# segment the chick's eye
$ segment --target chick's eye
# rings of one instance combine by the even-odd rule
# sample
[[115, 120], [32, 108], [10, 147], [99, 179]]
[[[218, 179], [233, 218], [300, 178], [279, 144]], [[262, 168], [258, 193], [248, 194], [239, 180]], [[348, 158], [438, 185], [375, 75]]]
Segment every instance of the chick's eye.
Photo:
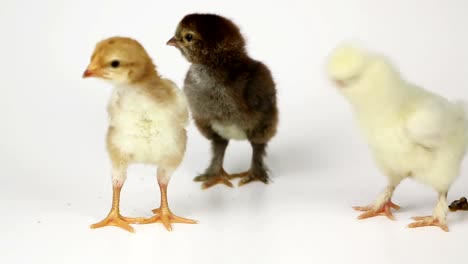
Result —
[[110, 67], [117, 68], [120, 66], [120, 62], [117, 60], [112, 60], [110, 65], [112, 66]]
[[186, 33], [185, 38], [188, 42], [192, 41], [193, 37], [193, 35], [191, 34], [187, 34]]

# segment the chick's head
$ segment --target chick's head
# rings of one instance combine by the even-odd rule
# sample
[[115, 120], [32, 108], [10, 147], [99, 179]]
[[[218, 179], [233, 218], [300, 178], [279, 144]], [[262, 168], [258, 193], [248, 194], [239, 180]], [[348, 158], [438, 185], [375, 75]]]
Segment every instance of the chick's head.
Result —
[[333, 51], [329, 57], [327, 68], [328, 73], [330, 77], [345, 95], [356, 96], [368, 95], [387, 92], [391, 90], [395, 83], [400, 82], [400, 75], [388, 60], [382, 55], [372, 53], [356, 45], [346, 43], [339, 46]]
[[345, 44], [336, 48], [329, 57], [329, 61], [327, 67], [328, 72], [331, 78], [341, 87], [345, 86], [350, 81], [358, 79], [365, 70], [365, 68], [367, 65], [369, 58], [368, 54], [362, 49], [356, 46], [349, 44]]
[[167, 42], [168, 45], [174, 46], [179, 49], [184, 57], [191, 63], [214, 63], [218, 60], [225, 59], [237, 54], [241, 54], [245, 52], [245, 42], [238, 27], [230, 20], [221, 16], [210, 14], [189, 14], [181, 20], [176, 30], [174, 37]]
[[96, 46], [89, 65], [83, 74], [83, 78], [90, 77], [96, 77], [111, 81], [115, 83], [135, 83], [155, 73], [155, 69], [151, 59], [141, 44], [134, 39], [122, 37], [112, 37], [99, 42]]

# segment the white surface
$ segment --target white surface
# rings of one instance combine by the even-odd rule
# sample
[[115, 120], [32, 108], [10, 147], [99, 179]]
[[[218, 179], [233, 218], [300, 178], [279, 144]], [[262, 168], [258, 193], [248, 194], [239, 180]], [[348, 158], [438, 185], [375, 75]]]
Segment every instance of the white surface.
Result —
[[[1, 63], [0, 129], [2, 133], [0, 155], [2, 170], [0, 177], [0, 263], [247, 263], [462, 263], [466, 262], [465, 245], [468, 223], [468, 213], [449, 213], [450, 234], [435, 228], [407, 229], [411, 216], [431, 214], [436, 201], [436, 192], [414, 181], [406, 181], [397, 190], [393, 200], [404, 208], [396, 213], [397, 221], [393, 222], [381, 217], [359, 222], [350, 206], [370, 203], [385, 186], [385, 178], [377, 171], [352, 119], [349, 107], [326, 78], [323, 67], [326, 55], [341, 39], [358, 39], [368, 47], [388, 54], [409, 79], [451, 99], [460, 98], [467, 100], [468, 38], [466, 34], [468, 2], [464, 0], [330, 1], [286, 1], [279, 3], [248, 1], [248, 5], [236, 1], [32, 1], [3, 0], [0, 7]], [[199, 225], [175, 225], [173, 233], [168, 232], [159, 224], [136, 226], [136, 235], [113, 227], [90, 230], [89, 225], [102, 219], [109, 210], [111, 195], [110, 168], [104, 146], [104, 137], [107, 124], [105, 110], [111, 87], [103, 81], [80, 79], [96, 42], [111, 35], [123, 35], [137, 38], [146, 47], [162, 74], [181, 85], [188, 65], [176, 49], [165, 46], [183, 15], [194, 11], [219, 13], [235, 19], [248, 39], [250, 54], [270, 66], [278, 85], [281, 120], [279, 133], [270, 146], [268, 160], [274, 183], [267, 186], [258, 183], [232, 189], [221, 186], [204, 191], [191, 179], [206, 168], [209, 158], [209, 143], [190, 125], [188, 150], [183, 164], [174, 175], [168, 191], [171, 207], [180, 216], [198, 219]], [[131, 169], [122, 197], [121, 210], [127, 215], [146, 216], [160, 203], [154, 168], [137, 166]], [[251, 153], [248, 144], [236, 142], [229, 146], [226, 161], [227, 170], [235, 172], [248, 168]], [[468, 194], [468, 170], [466, 159], [462, 174], [449, 193], [449, 201]]]

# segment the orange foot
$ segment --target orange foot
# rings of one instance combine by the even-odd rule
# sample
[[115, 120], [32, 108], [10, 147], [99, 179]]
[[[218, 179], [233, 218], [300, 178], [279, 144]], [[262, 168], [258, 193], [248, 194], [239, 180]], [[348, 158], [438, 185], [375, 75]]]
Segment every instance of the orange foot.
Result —
[[443, 224], [436, 218], [435, 218], [432, 216], [426, 216], [422, 217], [412, 217], [413, 221], [414, 220], [416, 221], [408, 225], [409, 228], [413, 228], [429, 226], [436, 226], [440, 227], [443, 231], [447, 232], [449, 231], [448, 227], [445, 223]]
[[128, 220], [132, 223], [139, 224], [162, 223], [168, 231], [172, 231], [172, 227], [171, 224], [174, 223], [195, 224], [199, 223], [195, 220], [189, 219], [181, 217], [175, 215], [169, 210], [162, 210], [160, 208], [152, 210], [156, 215], [152, 217], [148, 218], [132, 218]]
[[134, 228], [129, 225], [129, 223], [132, 223], [133, 218], [128, 218], [122, 217], [119, 213], [115, 212], [111, 212], [105, 219], [101, 221], [90, 226], [90, 228], [94, 229], [103, 227], [108, 226], [116, 226], [121, 228], [127, 231], [134, 233]]
[[378, 209], [374, 209], [373, 206], [367, 206], [363, 207], [359, 206], [354, 206], [353, 208], [358, 211], [363, 211], [366, 212], [358, 216], [358, 219], [364, 219], [377, 216], [385, 216], [392, 220], [396, 220], [395, 219], [391, 211], [392, 208], [396, 210], [400, 210], [400, 207], [389, 200], [389, 201], [385, 203], [382, 207]]
[[244, 172], [235, 174], [228, 175], [229, 179], [237, 178], [241, 178], [241, 179], [238, 184], [239, 188], [240, 187], [246, 184], [256, 181], [260, 181], [266, 184], [268, 184], [268, 177], [266, 173], [263, 174], [262, 177], [255, 175], [250, 171], [248, 171]]
[[233, 184], [229, 181], [230, 176], [222, 169], [220, 173], [218, 174], [203, 174], [194, 178], [194, 181], [199, 182], [203, 182], [201, 189], [206, 189], [211, 187], [217, 184], [223, 184], [227, 186], [232, 188]]

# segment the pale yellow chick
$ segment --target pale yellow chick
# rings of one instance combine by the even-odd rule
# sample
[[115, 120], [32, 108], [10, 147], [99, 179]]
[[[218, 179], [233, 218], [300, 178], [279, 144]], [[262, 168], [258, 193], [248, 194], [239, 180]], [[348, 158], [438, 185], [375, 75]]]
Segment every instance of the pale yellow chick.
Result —
[[390, 208], [398, 209], [399, 207], [390, 201], [394, 190], [403, 179], [411, 178], [433, 187], [438, 193], [438, 202], [432, 216], [415, 217], [415, 222], [408, 227], [417, 227], [433, 225], [448, 231], [446, 216], [448, 209], [446, 197], [451, 185], [459, 174], [460, 166], [468, 144], [468, 119], [462, 103], [453, 103], [440, 96], [425, 90], [404, 80], [387, 59], [381, 55], [369, 52], [360, 47], [344, 44], [333, 51], [328, 61], [328, 73], [351, 104], [358, 123], [380, 169], [388, 178], [389, 184], [372, 206], [362, 207], [355, 207], [355, 209], [366, 212], [359, 216], [360, 219], [381, 215], [394, 219]]
[[[162, 222], [167, 229], [171, 231], [171, 223], [196, 223], [196, 221], [179, 217], [172, 214], [168, 207], [167, 196], [167, 187], [172, 174], [182, 161], [185, 151], [187, 138], [185, 128], [188, 122], [188, 113], [186, 101], [184, 96], [174, 83], [159, 76], [151, 59], [141, 45], [133, 39], [120, 37], [113, 37], [102, 41], [97, 44], [89, 65], [82, 77], [96, 77], [110, 81], [115, 87], [108, 105], [108, 110], [110, 122], [107, 135], [107, 148], [112, 165], [113, 200], [111, 211], [104, 220], [91, 226], [92, 229], [111, 225], [118, 226], [130, 232], [135, 232], [129, 223], [143, 223]], [[125, 182], [128, 166], [134, 163], [140, 163], [158, 165], [157, 178], [161, 193], [161, 207], [153, 211], [157, 214], [149, 219], [139, 218], [128, 218], [120, 215], [119, 210], [120, 191]]]

